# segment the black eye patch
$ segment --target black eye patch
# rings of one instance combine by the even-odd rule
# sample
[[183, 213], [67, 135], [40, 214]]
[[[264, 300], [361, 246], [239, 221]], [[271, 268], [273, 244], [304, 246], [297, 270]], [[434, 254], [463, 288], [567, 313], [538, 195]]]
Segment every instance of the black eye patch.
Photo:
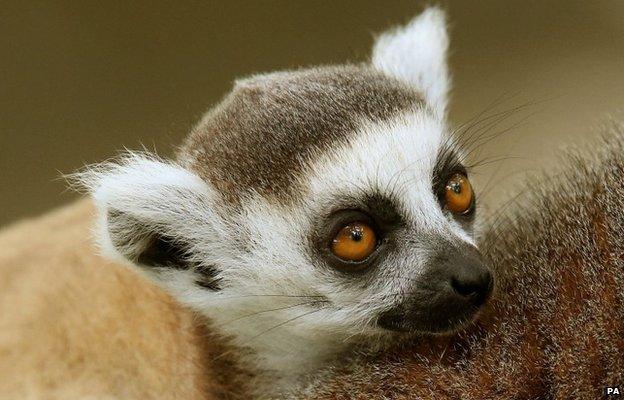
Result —
[[312, 247], [316, 254], [327, 260], [330, 265], [337, 267], [333, 260], [337, 257], [331, 254], [331, 243], [338, 232], [338, 228], [343, 228], [346, 224], [354, 222], [364, 223], [375, 233], [377, 250], [361, 264], [367, 267], [362, 269], [360, 263], [351, 263], [358, 268], [346, 268], [343, 262], [338, 269], [352, 272], [356, 270], [360, 272], [370, 271], [371, 267], [383, 260], [388, 250], [393, 248], [395, 236], [400, 228], [405, 226], [405, 221], [398, 201], [372, 188], [369, 193], [363, 193], [359, 196], [346, 196], [339, 198], [334, 208], [325, 216], [320, 219], [311, 236]]

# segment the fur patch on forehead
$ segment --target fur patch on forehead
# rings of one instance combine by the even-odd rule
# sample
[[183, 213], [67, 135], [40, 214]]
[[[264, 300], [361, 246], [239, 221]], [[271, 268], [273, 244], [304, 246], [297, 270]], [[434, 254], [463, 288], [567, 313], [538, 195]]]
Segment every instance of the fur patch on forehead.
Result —
[[214, 186], [227, 200], [238, 201], [247, 193], [254, 192], [283, 203], [288, 203], [296, 198], [299, 179], [309, 165], [328, 150], [347, 142], [356, 134], [358, 125], [364, 121], [379, 121], [389, 119], [401, 112], [425, 107], [421, 95], [412, 88], [365, 65], [333, 66], [298, 71], [280, 72], [257, 76], [237, 82], [232, 92], [221, 103], [208, 113], [190, 135], [180, 153], [180, 161]]

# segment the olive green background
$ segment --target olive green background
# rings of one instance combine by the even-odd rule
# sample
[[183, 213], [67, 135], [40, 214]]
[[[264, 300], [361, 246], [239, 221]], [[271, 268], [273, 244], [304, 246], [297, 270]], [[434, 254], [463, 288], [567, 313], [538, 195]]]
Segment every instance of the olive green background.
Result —
[[[374, 33], [409, 19], [423, 6], [418, 1], [214, 1], [147, 2], [27, 1], [7, 0], [0, 9], [0, 224], [37, 214], [75, 198], [59, 175], [112, 156], [123, 147], [156, 149], [161, 155], [169, 155], [196, 120], [230, 88], [234, 78], [252, 73], [315, 64], [366, 59]], [[458, 125], [492, 105], [500, 111], [529, 103], [491, 132], [515, 128], [484, 147], [481, 156], [515, 157], [479, 168], [476, 180], [481, 187], [490, 182], [485, 200], [493, 203], [513, 187], [517, 177], [553, 162], [555, 149], [564, 143], [584, 141], [608, 115], [618, 115], [624, 99], [624, 2], [618, 0], [586, 1], [476, 1], [461, 0], [443, 2], [449, 12], [452, 32], [451, 61], [454, 83], [451, 120]]]

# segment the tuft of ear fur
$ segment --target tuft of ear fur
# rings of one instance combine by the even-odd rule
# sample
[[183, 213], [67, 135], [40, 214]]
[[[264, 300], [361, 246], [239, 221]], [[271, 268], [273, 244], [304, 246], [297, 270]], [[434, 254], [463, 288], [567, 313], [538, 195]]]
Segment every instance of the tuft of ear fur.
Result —
[[161, 160], [151, 155], [135, 153], [127, 153], [117, 162], [109, 162], [91, 167], [75, 176], [76, 180], [90, 192], [95, 201], [99, 215], [97, 239], [105, 255], [114, 258], [123, 258], [148, 269], [169, 269], [184, 270], [197, 267], [197, 261], [193, 259], [194, 249], [192, 244], [198, 235], [197, 226], [209, 230], [212, 213], [210, 207], [211, 193], [206, 183], [193, 173], [175, 164]]
[[424, 93], [425, 99], [435, 112], [442, 116], [446, 113], [448, 92], [450, 88], [450, 81], [447, 64], [448, 36], [446, 26], [446, 20], [444, 11], [436, 6], [427, 9], [407, 24], [384, 33], [379, 36], [374, 45], [372, 55], [372, 63], [375, 68], [389, 75], [408, 83]]

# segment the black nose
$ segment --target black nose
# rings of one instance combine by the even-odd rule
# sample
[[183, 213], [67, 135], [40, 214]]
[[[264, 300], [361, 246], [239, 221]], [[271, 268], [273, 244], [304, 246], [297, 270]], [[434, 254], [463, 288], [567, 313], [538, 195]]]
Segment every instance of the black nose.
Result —
[[437, 258], [439, 262], [437, 266], [432, 266], [432, 273], [437, 275], [443, 285], [451, 288], [450, 297], [457, 297], [464, 300], [477, 307], [482, 305], [490, 295], [492, 288], [492, 275], [481, 259], [479, 253], [472, 247], [465, 246], [447, 255], [440, 256]]
[[493, 288], [493, 278], [488, 268], [483, 262], [478, 251], [474, 247], [466, 245], [460, 246], [450, 246], [431, 257], [422, 274], [415, 280], [409, 296], [401, 303], [383, 312], [378, 319], [379, 326], [390, 330], [436, 332], [442, 332], [454, 329], [471, 319], [489, 297]]
[[455, 266], [454, 271], [451, 275], [449, 281], [450, 286], [454, 292], [454, 294], [463, 298], [476, 306], [482, 305], [489, 296], [492, 289], [492, 278], [491, 274], [483, 265], [479, 260], [467, 260], [469, 261]]

